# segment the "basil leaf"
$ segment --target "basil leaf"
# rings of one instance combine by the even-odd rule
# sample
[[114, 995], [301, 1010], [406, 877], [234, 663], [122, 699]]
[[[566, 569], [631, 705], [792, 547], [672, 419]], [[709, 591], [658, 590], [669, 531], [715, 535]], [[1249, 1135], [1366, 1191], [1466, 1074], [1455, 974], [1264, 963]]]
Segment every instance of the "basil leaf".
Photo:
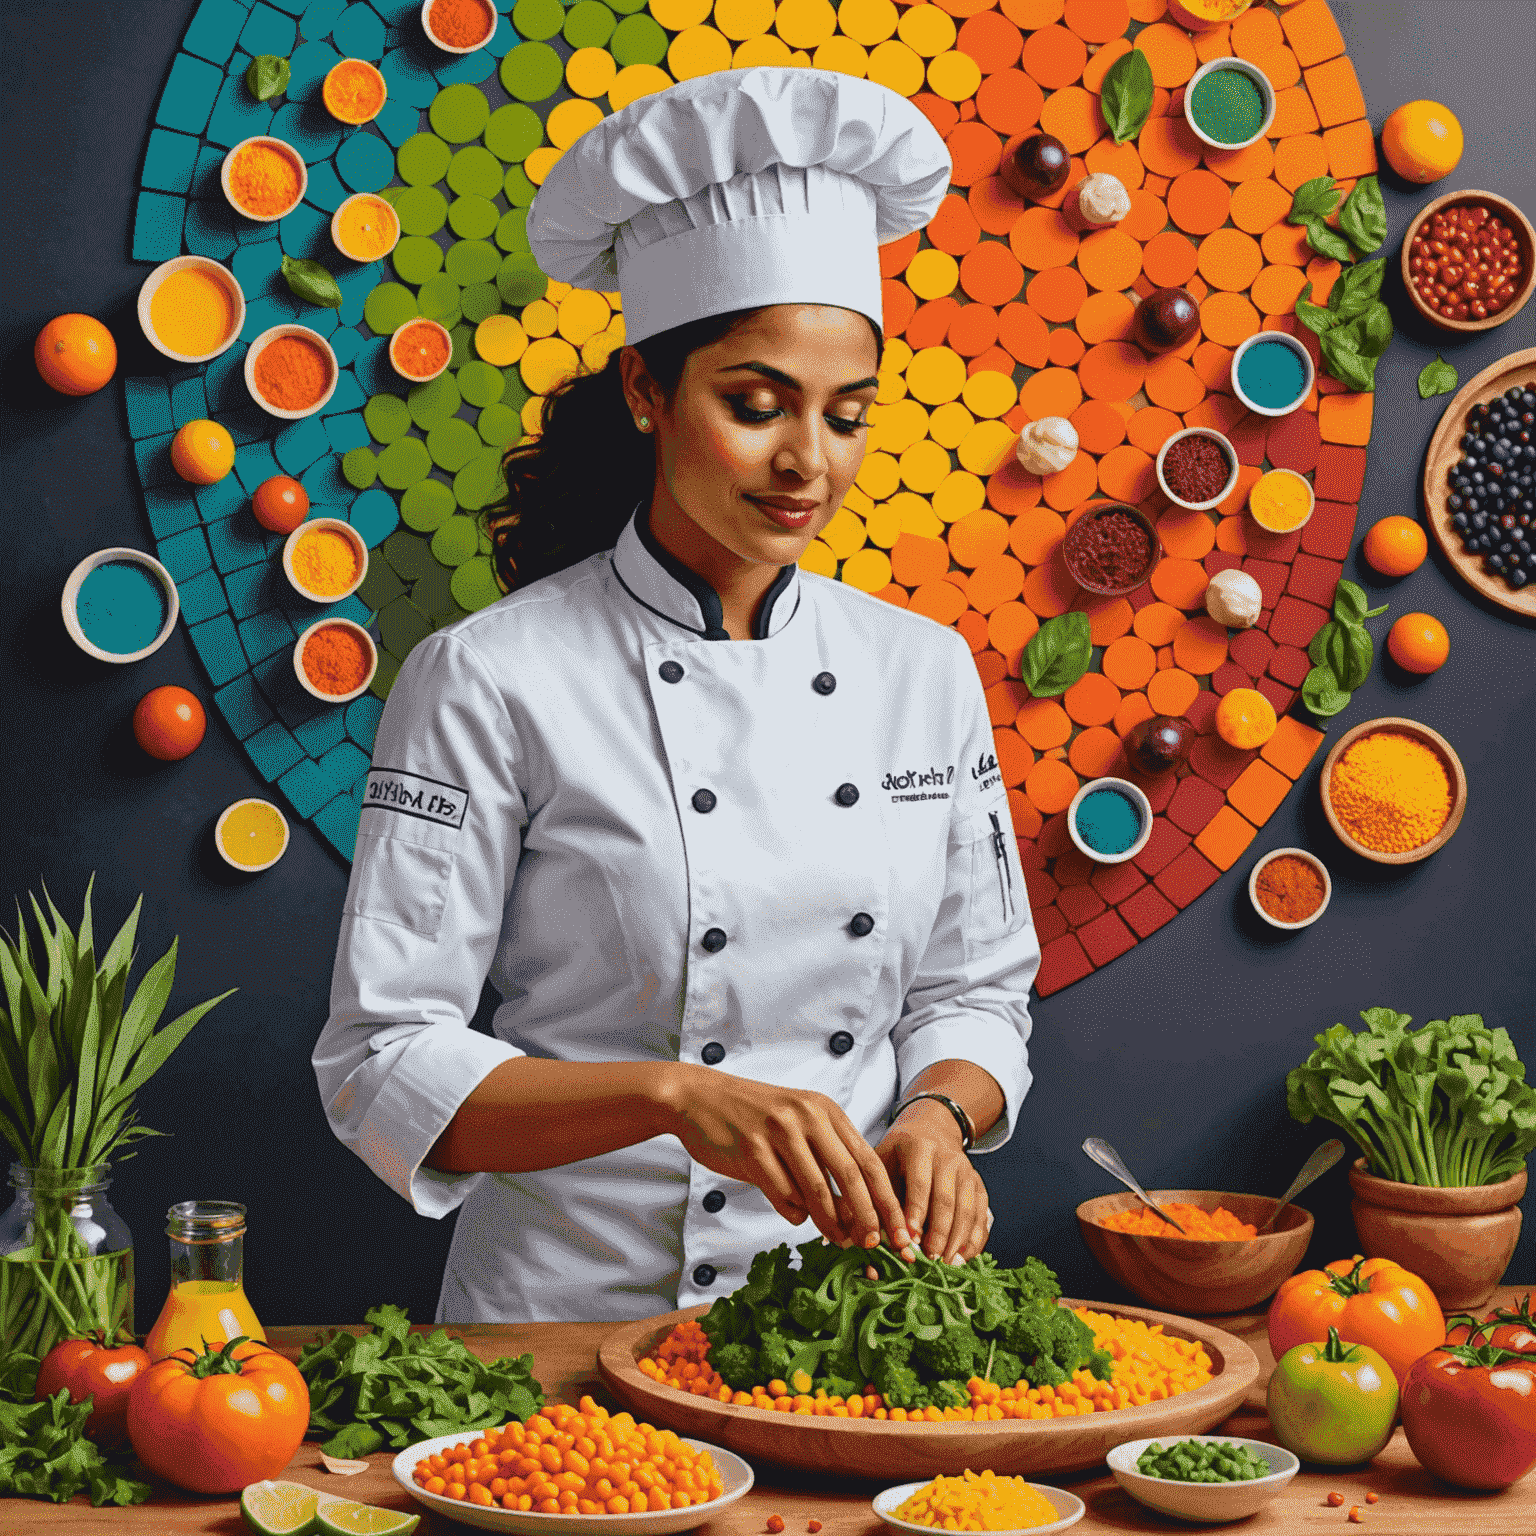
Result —
[[1367, 311], [1378, 299], [1385, 272], [1385, 259], [1364, 261], [1345, 267], [1330, 293], [1330, 308], [1340, 319], [1350, 319]]
[[1369, 618], [1378, 616], [1388, 611], [1390, 604], [1382, 604], [1375, 608], [1367, 610], [1364, 617]]
[[1334, 618], [1341, 624], [1358, 624], [1365, 614], [1368, 599], [1363, 589], [1357, 584], [1347, 579], [1337, 581], [1332, 608]]
[[1331, 632], [1336, 626], [1336, 621], [1329, 619], [1314, 636], [1307, 649], [1308, 658], [1316, 665], [1324, 665], [1326, 650]]
[[1307, 243], [1322, 256], [1345, 263], [1351, 260], [1352, 254], [1347, 239], [1319, 220], [1312, 220], [1307, 225]]
[[1331, 176], [1325, 175], [1307, 181], [1296, 190], [1288, 220], [1292, 224], [1309, 224], [1315, 220], [1326, 218], [1333, 212], [1338, 203], [1340, 192]]
[[1362, 254], [1369, 255], [1381, 247], [1387, 236], [1386, 213], [1378, 179], [1374, 174], [1360, 178], [1344, 204], [1339, 216], [1339, 227]]
[[1322, 665], [1328, 668], [1338, 680], [1341, 687], [1351, 687], [1356, 686], [1349, 680], [1350, 664], [1349, 635], [1355, 632], [1352, 626], [1337, 622], [1328, 629], [1327, 640], [1323, 649]]
[[1320, 335], [1332, 328], [1337, 319], [1327, 308], [1316, 305], [1300, 297], [1295, 305], [1295, 314], [1300, 321], [1316, 334]]
[[1148, 119], [1154, 97], [1154, 81], [1149, 61], [1142, 50], [1132, 48], [1112, 65], [1103, 78], [1100, 100], [1101, 111], [1117, 145], [1135, 138]]
[[340, 308], [342, 295], [336, 280], [321, 263], [311, 260], [300, 260], [285, 255], [282, 260], [281, 270], [289, 288], [299, 298], [318, 307]]
[[1459, 376], [1454, 366], [1447, 363], [1442, 356], [1437, 356], [1436, 360], [1426, 365], [1418, 375], [1418, 391], [1421, 399], [1455, 391], [1459, 382]]
[[1372, 636], [1361, 626], [1341, 626], [1342, 644], [1342, 666], [1330, 661], [1342, 689], [1352, 692], [1362, 686], [1369, 674], [1374, 654]]
[[1304, 704], [1313, 715], [1320, 717], [1330, 717], [1342, 711], [1349, 703], [1351, 694], [1341, 689], [1333, 672], [1326, 666], [1315, 666], [1308, 674], [1302, 685], [1301, 693]]
[[1078, 610], [1048, 619], [1026, 646], [1021, 663], [1021, 677], [1032, 695], [1038, 698], [1059, 696], [1086, 673], [1092, 661], [1090, 622], [1086, 613]]
[[266, 54], [254, 58], [245, 75], [245, 83], [257, 101], [264, 102], [285, 91], [290, 81], [291, 73], [287, 58]]
[[1335, 326], [1327, 335], [1335, 345], [1348, 351], [1362, 361], [1376, 359], [1385, 351], [1394, 336], [1390, 314], [1385, 305], [1374, 300], [1364, 312]]
[[1330, 375], [1356, 392], [1373, 392], [1376, 356], [1361, 356], [1352, 330], [1361, 322], [1356, 321], [1333, 329], [1320, 335], [1319, 342], [1322, 359]]

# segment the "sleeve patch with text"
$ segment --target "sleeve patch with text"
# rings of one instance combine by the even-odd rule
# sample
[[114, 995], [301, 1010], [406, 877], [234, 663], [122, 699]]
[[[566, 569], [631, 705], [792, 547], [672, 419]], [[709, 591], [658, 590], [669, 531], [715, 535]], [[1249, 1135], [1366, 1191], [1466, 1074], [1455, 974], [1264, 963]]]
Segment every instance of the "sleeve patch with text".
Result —
[[460, 787], [402, 770], [375, 767], [369, 773], [363, 801], [363, 809], [375, 808], [389, 810], [454, 829], [462, 827], [469, 797], [468, 792]]

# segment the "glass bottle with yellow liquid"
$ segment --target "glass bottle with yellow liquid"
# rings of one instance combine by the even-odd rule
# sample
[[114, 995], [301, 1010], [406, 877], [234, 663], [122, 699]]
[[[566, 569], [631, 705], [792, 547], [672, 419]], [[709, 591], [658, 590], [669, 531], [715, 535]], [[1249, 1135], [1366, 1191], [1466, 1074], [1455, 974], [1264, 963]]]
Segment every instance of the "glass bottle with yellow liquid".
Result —
[[265, 1342], [266, 1336], [243, 1290], [243, 1243], [246, 1209], [240, 1203], [187, 1201], [169, 1208], [167, 1234], [170, 1240], [171, 1287], [161, 1312], [144, 1345], [152, 1360], [158, 1360], [186, 1346], [201, 1351], [203, 1339], [215, 1344], [241, 1336]]

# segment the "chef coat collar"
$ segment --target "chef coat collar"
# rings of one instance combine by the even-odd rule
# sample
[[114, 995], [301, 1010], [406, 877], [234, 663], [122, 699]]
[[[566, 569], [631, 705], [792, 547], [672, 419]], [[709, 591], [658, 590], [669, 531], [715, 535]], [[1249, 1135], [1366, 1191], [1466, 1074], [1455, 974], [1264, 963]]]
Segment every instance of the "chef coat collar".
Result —
[[[641, 502], [621, 533], [612, 557], [614, 571], [627, 593], [649, 611], [708, 640], [730, 640], [724, 624], [721, 600], [711, 585], [660, 544], [649, 525], [649, 503]], [[791, 563], [780, 568], [754, 619], [752, 639], [771, 639], [789, 623], [799, 605], [798, 565]]]

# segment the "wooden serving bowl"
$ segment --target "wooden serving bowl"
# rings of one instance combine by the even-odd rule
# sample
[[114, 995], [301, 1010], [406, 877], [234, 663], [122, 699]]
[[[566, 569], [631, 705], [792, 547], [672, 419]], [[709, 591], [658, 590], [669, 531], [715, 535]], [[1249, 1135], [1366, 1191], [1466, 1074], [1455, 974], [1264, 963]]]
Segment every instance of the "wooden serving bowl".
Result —
[[[1142, 1206], [1134, 1194], [1123, 1192], [1088, 1200], [1077, 1208], [1078, 1225], [1089, 1250], [1114, 1280], [1152, 1305], [1199, 1315], [1222, 1315], [1250, 1309], [1267, 1299], [1299, 1265], [1310, 1241], [1314, 1224], [1312, 1214], [1293, 1204], [1286, 1207], [1273, 1231], [1250, 1240], [1213, 1241], [1175, 1236], [1145, 1236], [1113, 1230], [1100, 1225], [1101, 1218]], [[1261, 1228], [1279, 1203], [1271, 1197], [1202, 1190], [1156, 1190], [1148, 1193], [1159, 1206], [1174, 1202], [1194, 1205], [1207, 1212], [1223, 1207], [1245, 1222]]]
[[[1396, 865], [1418, 862], [1435, 852], [1449, 840], [1459, 825], [1465, 809], [1468, 791], [1467, 780], [1461, 760], [1447, 740], [1431, 728], [1403, 717], [1380, 717], [1362, 723], [1344, 734], [1335, 744], [1324, 761], [1320, 777], [1320, 792], [1324, 813], [1334, 833], [1347, 848], [1367, 859], [1378, 863]], [[1424, 743], [1439, 755], [1450, 779], [1452, 792], [1452, 808], [1439, 833], [1422, 846], [1401, 852], [1385, 852], [1372, 849], [1357, 841], [1342, 825], [1331, 804], [1330, 784], [1334, 767], [1348, 747], [1361, 737], [1377, 731], [1389, 731], [1412, 737]]]
[[[1417, 214], [1403, 239], [1400, 258], [1401, 273], [1408, 296], [1418, 312], [1438, 328], [1451, 332], [1468, 333], [1485, 331], [1504, 324], [1527, 304], [1536, 288], [1536, 230], [1522, 211], [1511, 201], [1491, 192], [1479, 190], [1468, 190], [1446, 194], [1431, 201]], [[1513, 230], [1524, 269], [1524, 281], [1514, 300], [1504, 309], [1483, 319], [1455, 320], [1447, 318], [1430, 309], [1420, 297], [1412, 283], [1410, 268], [1410, 251], [1413, 238], [1421, 226], [1437, 212], [1449, 206], [1459, 206], [1481, 202]]]
[[[1080, 588], [1093, 595], [1103, 598], [1123, 597], [1146, 583], [1162, 558], [1163, 548], [1155, 527], [1147, 515], [1134, 505], [1116, 501], [1102, 501], [1089, 504], [1068, 527], [1062, 545], [1062, 556], [1068, 573]], [[1089, 523], [1092, 519], [1113, 512], [1125, 513], [1147, 533], [1151, 544], [1150, 561], [1130, 583], [1117, 586], [1107, 586], [1089, 579], [1081, 570], [1079, 556]]]

